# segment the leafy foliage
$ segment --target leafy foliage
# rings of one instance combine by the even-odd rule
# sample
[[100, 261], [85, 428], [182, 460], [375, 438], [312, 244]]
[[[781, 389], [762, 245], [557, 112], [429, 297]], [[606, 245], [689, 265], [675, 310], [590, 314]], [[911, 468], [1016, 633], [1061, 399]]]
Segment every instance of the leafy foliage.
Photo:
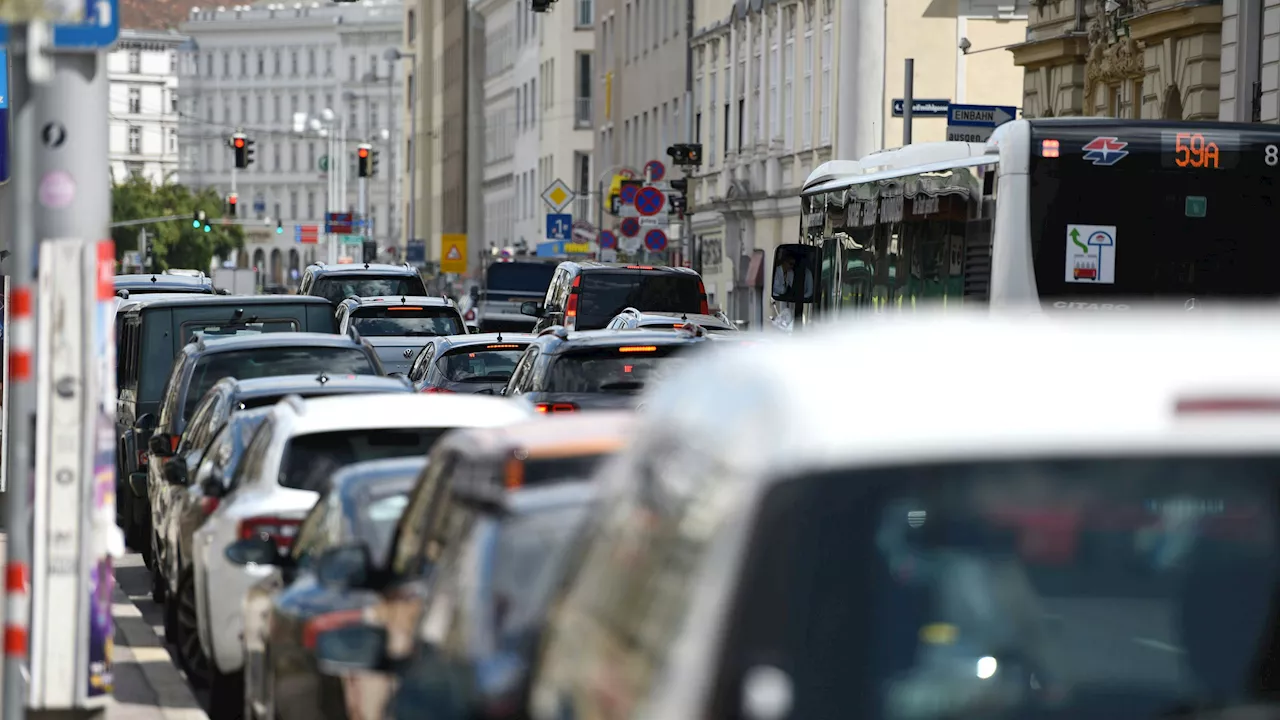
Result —
[[[244, 231], [239, 225], [222, 225], [216, 221], [223, 216], [223, 200], [216, 189], [210, 188], [196, 192], [185, 186], [171, 183], [153, 185], [144, 178], [133, 177], [122, 183], [113, 184], [112, 193], [112, 220], [119, 221], [176, 215], [183, 215], [181, 220], [164, 221], [142, 226], [133, 226], [111, 229], [118, 261], [126, 250], [137, 249], [139, 232], [145, 227], [160, 271], [171, 267], [208, 270], [213, 257], [228, 258], [232, 250], [244, 248]], [[211, 227], [210, 233], [193, 226], [192, 221], [199, 210], [205, 213]]]

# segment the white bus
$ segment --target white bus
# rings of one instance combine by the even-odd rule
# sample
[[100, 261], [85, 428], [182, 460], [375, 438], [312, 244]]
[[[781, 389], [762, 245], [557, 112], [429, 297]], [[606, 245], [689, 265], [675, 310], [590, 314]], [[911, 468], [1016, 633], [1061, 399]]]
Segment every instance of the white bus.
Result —
[[796, 324], [847, 313], [911, 310], [918, 303], [1006, 306], [1033, 303], [1064, 310], [1128, 309], [1127, 303], [1143, 300], [1256, 299], [1280, 297], [1280, 244], [1269, 237], [1271, 220], [1280, 217], [1280, 126], [1082, 118], [1011, 121], [999, 127], [987, 143], [921, 143], [869, 155], [858, 161], [831, 161], [814, 170], [804, 185], [799, 243], [782, 245], [776, 250], [772, 294], [776, 301], [796, 303]]

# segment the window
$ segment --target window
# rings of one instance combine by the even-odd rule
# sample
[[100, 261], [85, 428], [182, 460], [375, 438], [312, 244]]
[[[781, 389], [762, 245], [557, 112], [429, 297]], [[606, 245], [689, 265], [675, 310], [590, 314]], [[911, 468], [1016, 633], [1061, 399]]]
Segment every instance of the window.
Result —
[[830, 142], [832, 129], [831, 107], [833, 90], [832, 75], [832, 56], [833, 52], [832, 39], [832, 26], [829, 21], [822, 30], [822, 43], [821, 47], [822, 57], [822, 70], [820, 83], [821, 101], [819, 125], [820, 123], [820, 142], [826, 144]]
[[[272, 167], [273, 171], [278, 172], [281, 170], [281, 143], [277, 142], [272, 142], [272, 154], [273, 160]], [[277, 217], [279, 217], [279, 213], [277, 208]]]
[[289, 193], [290, 219], [296, 219], [299, 217], [298, 210], [298, 195], [296, 190], [290, 190]]
[[314, 219], [317, 217], [316, 213], [315, 192], [308, 192], [306, 200], [307, 204], [307, 212], [306, 217], [309, 219]]
[[298, 145], [296, 141], [290, 141], [290, 170], [295, 172], [299, 170], [298, 163]]
[[256, 72], [257, 76], [262, 77], [265, 73], [265, 54], [262, 52], [258, 52], [256, 56], [256, 64], [257, 68]]
[[278, 77], [282, 71], [282, 61], [281, 52], [278, 50], [273, 52], [273, 74]]
[[814, 89], [813, 85], [814, 51], [813, 34], [811, 30], [806, 30], [804, 38], [804, 69], [802, 103], [801, 134], [801, 147], [807, 149], [812, 147], [813, 131], [813, 119]]
[[137, 50], [131, 50], [128, 55], [128, 72], [132, 74], [137, 74], [141, 73], [141, 53]]
[[358, 65], [358, 60], [354, 55], [349, 57], [349, 64], [348, 81], [357, 81]]
[[326, 48], [324, 52], [324, 61], [325, 65], [324, 70], [324, 74], [326, 77], [330, 77], [334, 75], [333, 52], [332, 48]]
[[414, 45], [416, 38], [416, 17], [414, 9], [409, 9], [407, 12], [406, 27], [407, 38], [407, 43], [410, 47]]
[[773, 41], [770, 49], [769, 66], [769, 94], [768, 105], [765, 109], [769, 117], [769, 139], [780, 137], [781, 131], [779, 96], [780, 64], [780, 51], [776, 35], [773, 35]]
[[239, 55], [239, 73], [242, 78], [248, 75], [248, 56], [246, 52], [241, 52]]
[[231, 57], [230, 53], [224, 51], [222, 54], [223, 66], [222, 77], [231, 77], [232, 74], [231, 69]]
[[[784, 147], [789, 150], [794, 147], [794, 107], [795, 101], [794, 92], [795, 52], [794, 33], [789, 33], [786, 39], [783, 57], [783, 84], [782, 103]], [[789, 21], [788, 25], [794, 27], [794, 8], [787, 8], [787, 15]]]
[[308, 49], [307, 56], [308, 76], [314, 77], [317, 73], [317, 61], [315, 49]]
[[593, 12], [594, 0], [577, 0], [576, 28], [588, 28], [593, 26], [594, 22]]
[[128, 131], [128, 152], [135, 155], [142, 153], [141, 140], [141, 128], [136, 126], [129, 126]]
[[290, 74], [295, 77], [299, 75], [299, 56], [297, 50], [290, 52]]
[[266, 122], [267, 118], [265, 116], [265, 99], [262, 95], [258, 95], [255, 97], [256, 111], [256, 118], [259, 123]]
[[717, 94], [717, 72], [713, 64], [709, 77], [708, 93], [709, 97], [708, 110], [709, 110], [707, 154], [707, 162], [709, 167], [715, 165], [717, 129], [717, 109], [719, 102]]
[[282, 122], [281, 103], [281, 96], [276, 95], [272, 97], [273, 119], [276, 122]]
[[141, 95], [140, 88], [130, 87], [128, 90], [128, 109], [129, 113], [134, 115], [141, 114]]
[[379, 105], [375, 102], [370, 102], [369, 106], [370, 124], [369, 130], [372, 131], [380, 127], [379, 118]]
[[249, 122], [249, 105], [247, 96], [241, 96], [239, 99], [240, 108], [239, 109], [241, 122]]
[[584, 52], [577, 55], [576, 78], [575, 123], [580, 127], [590, 127], [592, 123], [592, 92], [593, 86], [592, 77], [592, 54]]
[[307, 160], [306, 169], [309, 171], [317, 167], [316, 148], [314, 142], [309, 141], [306, 146]]
[[178, 152], [177, 130], [174, 128], [169, 128], [167, 131], [167, 152], [170, 154], [174, 154]]
[[179, 113], [179, 94], [177, 90], [169, 90], [170, 104], [170, 112], [175, 113]]

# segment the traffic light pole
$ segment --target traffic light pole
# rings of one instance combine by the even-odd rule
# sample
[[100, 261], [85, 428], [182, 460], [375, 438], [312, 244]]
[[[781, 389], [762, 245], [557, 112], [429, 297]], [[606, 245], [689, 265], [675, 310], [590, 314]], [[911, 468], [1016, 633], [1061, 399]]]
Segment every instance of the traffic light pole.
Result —
[[362, 231], [362, 236], [366, 239], [371, 237], [370, 219], [368, 214], [369, 192], [369, 177], [358, 177], [358, 194], [359, 212], [360, 216], [363, 220]]
[[[695, 11], [694, 0], [686, 0], [686, 51], [685, 98], [684, 102], [686, 142], [692, 145], [697, 142], [694, 119], [695, 115], [694, 100], [694, 60], [693, 37], [695, 25]], [[689, 210], [688, 202], [690, 191], [686, 188], [686, 200], [682, 231], [682, 253], [692, 268], [694, 247], [692, 229], [692, 214]], [[691, 180], [693, 166], [685, 166], [685, 178]]]

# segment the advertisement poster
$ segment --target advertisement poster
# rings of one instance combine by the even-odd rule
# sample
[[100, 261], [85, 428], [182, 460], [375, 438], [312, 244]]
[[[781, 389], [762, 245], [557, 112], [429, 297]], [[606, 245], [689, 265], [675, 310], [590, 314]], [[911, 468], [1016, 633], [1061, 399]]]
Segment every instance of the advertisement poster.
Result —
[[87, 699], [109, 699], [113, 690], [112, 658], [113, 650], [112, 596], [114, 581], [109, 539], [115, 524], [115, 462], [114, 419], [116, 396], [114, 317], [115, 312], [114, 273], [115, 252], [113, 241], [107, 240], [97, 242], [96, 254], [97, 287], [94, 318], [92, 323], [94, 347], [91, 355], [98, 392], [95, 398], [96, 417], [91, 510], [93, 530], [90, 537], [89, 575], [90, 613]]

